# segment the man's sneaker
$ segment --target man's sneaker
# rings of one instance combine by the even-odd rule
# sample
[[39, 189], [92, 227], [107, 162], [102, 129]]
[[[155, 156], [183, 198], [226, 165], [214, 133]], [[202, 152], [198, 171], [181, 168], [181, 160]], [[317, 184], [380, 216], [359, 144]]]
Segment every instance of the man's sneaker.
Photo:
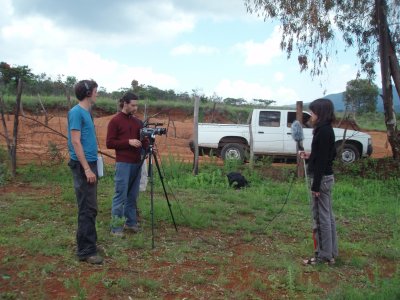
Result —
[[79, 258], [80, 261], [85, 262], [92, 264], [96, 264], [98, 265], [103, 263], [103, 258], [100, 256], [96, 254], [97, 255], [92, 255], [87, 257], [81, 258]]
[[115, 237], [123, 238], [124, 237], [124, 233], [121, 231], [111, 231], [110, 234]]
[[131, 226], [125, 225], [124, 226], [124, 230], [131, 233], [136, 233], [140, 231], [139, 227], [136, 225]]

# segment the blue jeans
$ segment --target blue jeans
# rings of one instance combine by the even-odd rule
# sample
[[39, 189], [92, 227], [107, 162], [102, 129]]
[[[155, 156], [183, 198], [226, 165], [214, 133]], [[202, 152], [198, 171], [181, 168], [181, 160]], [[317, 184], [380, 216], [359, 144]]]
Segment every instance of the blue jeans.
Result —
[[113, 232], [123, 231], [123, 224], [115, 220], [125, 219], [125, 224], [128, 226], [133, 226], [137, 225], [137, 200], [139, 192], [139, 188], [141, 173], [140, 163], [134, 163], [116, 162], [115, 177], [115, 193], [112, 202], [112, 222], [111, 227]]
[[[79, 161], [76, 161], [71, 159], [68, 164], [72, 172], [74, 185], [78, 208], [78, 225], [76, 234], [77, 246], [77, 256], [82, 259], [97, 253], [96, 243], [97, 239], [97, 234], [95, 224], [96, 224], [97, 208], [97, 183], [88, 183], [84, 170]], [[92, 171], [97, 175], [97, 162], [89, 162], [89, 165]]]

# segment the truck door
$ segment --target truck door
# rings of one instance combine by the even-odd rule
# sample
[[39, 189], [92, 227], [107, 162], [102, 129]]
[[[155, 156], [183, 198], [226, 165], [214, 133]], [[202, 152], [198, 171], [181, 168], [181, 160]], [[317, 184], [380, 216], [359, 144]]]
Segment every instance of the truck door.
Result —
[[[291, 111], [287, 113], [287, 124], [285, 125], [285, 129], [284, 140], [285, 138], [284, 147], [285, 153], [290, 154], [296, 154], [296, 142], [292, 136], [291, 127], [292, 123], [296, 120], [296, 112]], [[303, 133], [304, 137], [303, 142], [303, 146], [306, 151], [310, 151], [311, 147], [312, 135], [312, 128], [310, 122], [310, 116], [307, 112], [303, 112]]]
[[283, 129], [281, 125], [281, 111], [259, 111], [258, 119], [256, 116], [254, 124], [253, 139], [254, 139], [253, 144], [254, 153], [258, 154], [271, 153], [282, 153], [284, 144], [283, 135]]

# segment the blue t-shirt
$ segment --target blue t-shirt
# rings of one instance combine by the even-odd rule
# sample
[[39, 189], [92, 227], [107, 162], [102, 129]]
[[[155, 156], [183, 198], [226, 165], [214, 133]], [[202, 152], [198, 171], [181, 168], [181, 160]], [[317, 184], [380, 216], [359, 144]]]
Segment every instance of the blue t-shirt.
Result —
[[94, 125], [93, 121], [89, 112], [83, 108], [78, 104], [71, 109], [68, 114], [68, 148], [71, 159], [78, 161], [75, 151], [72, 144], [71, 137], [71, 130], [77, 130], [81, 132], [80, 140], [83, 148], [86, 159], [88, 162], [92, 162], [97, 161], [97, 151], [98, 151], [96, 138], [96, 134]]

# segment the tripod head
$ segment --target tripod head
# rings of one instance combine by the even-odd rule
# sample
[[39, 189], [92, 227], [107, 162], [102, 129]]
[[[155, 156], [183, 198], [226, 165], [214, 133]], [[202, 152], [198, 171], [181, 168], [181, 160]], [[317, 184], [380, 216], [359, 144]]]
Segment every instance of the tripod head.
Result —
[[[165, 128], [156, 127], [164, 124], [162, 123], [149, 123], [145, 122], [145, 127], [140, 130], [140, 139], [142, 140], [146, 138], [149, 138], [150, 142], [153, 143], [156, 135], [163, 135], [167, 133], [167, 129]], [[151, 125], [155, 126], [153, 128], [149, 127], [147, 127]]]

